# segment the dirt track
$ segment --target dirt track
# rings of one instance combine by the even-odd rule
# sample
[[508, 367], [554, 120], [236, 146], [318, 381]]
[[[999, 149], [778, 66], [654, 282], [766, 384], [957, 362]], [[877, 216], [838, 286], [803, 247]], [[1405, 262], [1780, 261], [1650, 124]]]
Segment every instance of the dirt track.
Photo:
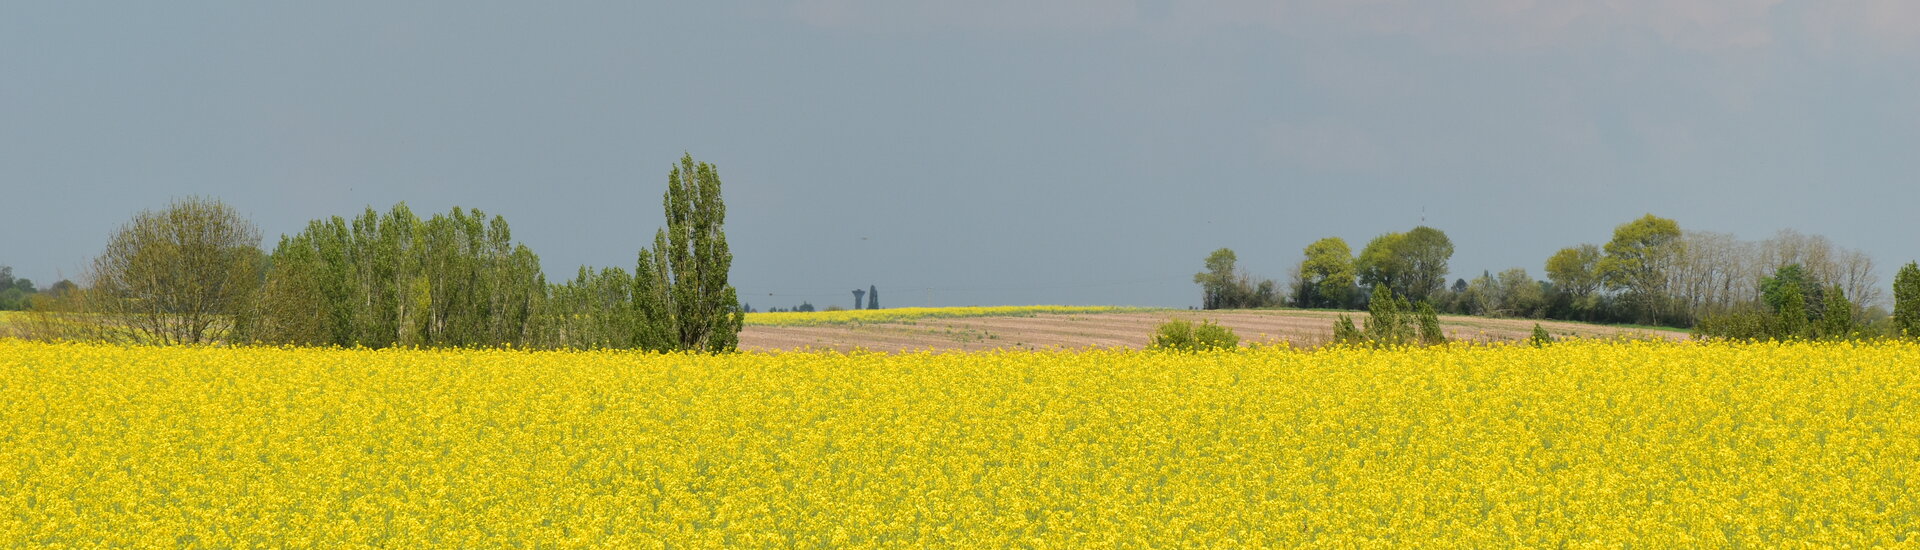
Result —
[[[1339, 312], [1278, 310], [1208, 312], [1175, 310], [1160, 312], [1088, 314], [1045, 314], [1028, 317], [987, 317], [916, 320], [912, 322], [801, 327], [747, 326], [741, 334], [741, 349], [754, 350], [826, 349], [848, 351], [858, 348], [876, 351], [1026, 349], [1074, 349], [1092, 347], [1144, 347], [1156, 325], [1168, 319], [1208, 319], [1233, 329], [1244, 343], [1290, 341], [1299, 346], [1316, 346], [1330, 339], [1332, 326]], [[1562, 322], [1456, 316], [1440, 316], [1443, 328], [1455, 340], [1502, 341], [1528, 338], [1536, 321], [1556, 336], [1608, 336], [1624, 334], [1646, 334], [1684, 340], [1686, 333], [1610, 327]], [[1348, 312], [1358, 326], [1366, 317], [1366, 313]]]

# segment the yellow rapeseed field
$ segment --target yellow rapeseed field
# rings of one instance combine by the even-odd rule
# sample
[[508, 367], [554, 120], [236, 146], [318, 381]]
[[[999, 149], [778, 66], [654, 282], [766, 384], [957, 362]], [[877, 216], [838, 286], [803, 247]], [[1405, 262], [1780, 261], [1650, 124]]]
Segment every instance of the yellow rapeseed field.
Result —
[[411, 351], [251, 348], [145, 348], [0, 340], [0, 547], [857, 547], [1724, 547], [1912, 546], [1920, 541], [1920, 344], [1733, 344], [1631, 342], [1384, 350], [1275, 348], [1196, 354], [1127, 351], [865, 354], [651, 355], [619, 352]]

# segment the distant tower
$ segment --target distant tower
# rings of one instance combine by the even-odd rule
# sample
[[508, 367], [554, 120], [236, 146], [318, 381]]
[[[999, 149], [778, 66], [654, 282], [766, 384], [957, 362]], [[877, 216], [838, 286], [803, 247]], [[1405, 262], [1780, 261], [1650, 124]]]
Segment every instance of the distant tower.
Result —
[[867, 309], [879, 309], [877, 287], [870, 285], [868, 292], [867, 305]]
[[852, 292], [856, 298], [856, 302], [854, 308], [855, 310], [864, 309], [862, 305], [863, 303], [863, 297], [867, 291], [859, 289], [854, 289]]

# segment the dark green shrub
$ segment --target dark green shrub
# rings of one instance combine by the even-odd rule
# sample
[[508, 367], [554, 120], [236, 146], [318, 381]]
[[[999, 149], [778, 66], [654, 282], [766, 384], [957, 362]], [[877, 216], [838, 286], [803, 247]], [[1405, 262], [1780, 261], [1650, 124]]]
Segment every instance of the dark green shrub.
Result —
[[1337, 344], [1359, 344], [1364, 342], [1368, 339], [1355, 325], [1351, 318], [1345, 315], [1339, 315], [1334, 327], [1333, 336], [1333, 342]]
[[1237, 347], [1239, 342], [1238, 336], [1228, 328], [1206, 320], [1196, 325], [1193, 321], [1175, 319], [1168, 321], [1159, 326], [1149, 344], [1149, 349], [1155, 349], [1185, 351], [1200, 351], [1218, 349], [1229, 349]]
[[1547, 330], [1543, 328], [1540, 324], [1536, 323], [1533, 328], [1531, 337], [1529, 339], [1530, 344], [1536, 347], [1543, 347], [1554, 342], [1553, 338]]
[[1395, 294], [1383, 285], [1376, 285], [1369, 305], [1369, 317], [1365, 324], [1365, 334], [1372, 343], [1384, 346], [1394, 346], [1414, 343], [1418, 335], [1414, 320], [1409, 314], [1413, 313], [1412, 308], [1406, 299]]

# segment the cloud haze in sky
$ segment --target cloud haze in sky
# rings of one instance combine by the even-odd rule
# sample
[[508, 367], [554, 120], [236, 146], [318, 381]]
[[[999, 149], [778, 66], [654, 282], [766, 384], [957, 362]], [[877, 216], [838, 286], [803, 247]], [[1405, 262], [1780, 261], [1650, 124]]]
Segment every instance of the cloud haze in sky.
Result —
[[1884, 271], [1920, 256], [1920, 70], [1920, 3], [1892, 1], [1568, 1], [960, 1], [802, 0], [794, 2], [703, 2], [668, 8], [611, 3], [532, 6], [509, 3], [168, 4], [164, 6], [12, 5], [0, 9], [0, 262], [43, 284], [77, 273], [131, 214], [188, 194], [218, 197], [251, 216], [273, 240], [319, 218], [405, 201], [422, 214], [457, 205], [505, 215], [557, 279], [581, 265], [627, 265], [660, 224], [665, 172], [683, 151], [718, 165], [726, 187], [736, 286], [755, 307], [850, 303], [852, 288], [880, 287], [890, 306], [1047, 303], [1188, 306], [1199, 302], [1191, 276], [1211, 249], [1232, 246], [1253, 275], [1282, 280], [1311, 240], [1340, 235], [1357, 248], [1375, 235], [1427, 222], [1455, 240], [1454, 278], [1519, 266], [1535, 274], [1558, 247], [1606, 241], [1613, 226], [1650, 212], [1690, 227], [1760, 239], [1790, 227], [1872, 253]]

